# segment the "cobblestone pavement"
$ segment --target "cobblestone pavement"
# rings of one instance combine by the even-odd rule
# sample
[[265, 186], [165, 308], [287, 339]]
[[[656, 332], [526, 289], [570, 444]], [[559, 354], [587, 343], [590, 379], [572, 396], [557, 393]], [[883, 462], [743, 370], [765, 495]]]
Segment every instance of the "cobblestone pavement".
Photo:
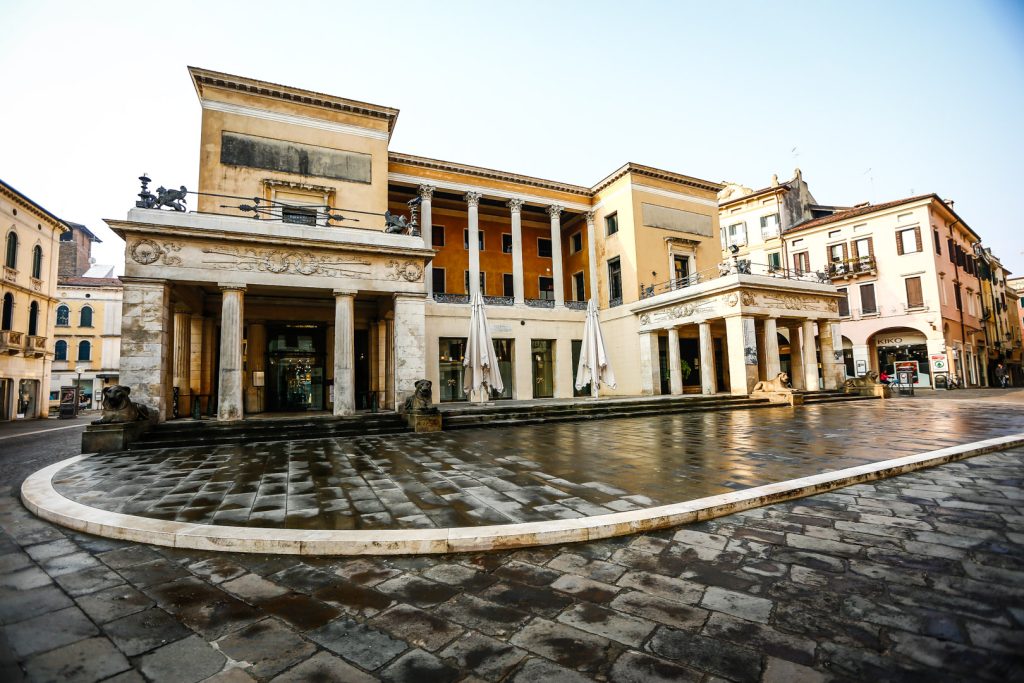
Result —
[[184, 551], [119, 542], [72, 533], [31, 517], [13, 497], [0, 498], [0, 679], [44, 681], [373, 681], [709, 681], [1024, 681], [1024, 449], [1017, 449], [666, 531], [588, 543], [499, 553], [395, 558], [318, 559]]
[[698, 498], [997, 436], [1024, 431], [1024, 415], [1019, 406], [947, 401], [894, 400], [733, 411], [405, 435], [160, 450], [94, 456], [61, 472], [53, 482], [60, 493], [79, 502], [111, 511], [177, 521], [239, 526], [338, 529], [450, 527], [527, 522], [605, 514]]

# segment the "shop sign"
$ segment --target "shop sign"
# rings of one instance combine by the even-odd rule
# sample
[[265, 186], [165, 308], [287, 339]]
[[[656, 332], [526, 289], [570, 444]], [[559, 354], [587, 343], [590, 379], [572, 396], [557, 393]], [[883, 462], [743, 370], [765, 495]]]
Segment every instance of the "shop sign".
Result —
[[913, 384], [920, 384], [920, 379], [918, 374], [919, 368], [919, 361], [909, 360], [907, 361], [896, 361], [894, 364], [894, 372], [899, 377], [903, 377], [902, 373], [910, 373], [913, 379]]
[[948, 360], [946, 354], [930, 354], [929, 359], [933, 373], [943, 373], [948, 372]]
[[927, 340], [923, 334], [908, 333], [904, 335], [897, 335], [877, 338], [876, 342], [876, 346], [896, 346], [916, 344], [925, 344]]

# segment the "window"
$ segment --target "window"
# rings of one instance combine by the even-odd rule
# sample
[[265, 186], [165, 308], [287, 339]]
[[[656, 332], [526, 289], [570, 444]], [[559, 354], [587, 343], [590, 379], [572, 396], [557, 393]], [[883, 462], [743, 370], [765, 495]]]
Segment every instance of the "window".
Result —
[[286, 206], [282, 208], [282, 221], [286, 223], [306, 225], [316, 225], [316, 219], [317, 217], [315, 209], [311, 209], [296, 207]]
[[13, 313], [14, 299], [12, 293], [6, 293], [3, 298], [2, 317], [0, 317], [0, 330], [12, 330]]
[[56, 326], [69, 326], [70, 322], [70, 311], [68, 306], [61, 304], [57, 309]]
[[39, 306], [37, 302], [32, 301], [29, 310], [29, 315], [28, 336], [37, 336], [38, 322]]
[[433, 225], [431, 236], [432, 246], [437, 247], [441, 247], [445, 246], [445, 227], [442, 225]]
[[954, 245], [954, 242], [952, 238], [947, 238], [947, 254], [949, 259], [951, 263], [956, 264], [956, 257]]
[[605, 217], [606, 231], [606, 235], [610, 236], [618, 232], [619, 229], [617, 217], [617, 213], [613, 211], [613, 213]]
[[739, 246], [747, 245], [746, 228], [746, 224], [743, 222], [728, 225], [727, 232], [727, 244], [730, 246], [734, 245]]
[[[485, 243], [484, 238], [484, 234], [482, 230], [477, 230], [478, 242], [479, 251], [483, 251]], [[469, 230], [465, 228], [464, 233], [464, 249], [468, 250], [469, 246]]]
[[838, 312], [841, 317], [850, 317], [850, 312], [849, 301], [847, 288], [840, 288], [836, 291], [842, 296], [838, 303]]
[[570, 236], [570, 253], [572, 254], [580, 252], [582, 249], [582, 232], [578, 232]]
[[846, 244], [844, 243], [828, 245], [828, 260], [830, 264], [837, 264], [846, 260]]
[[552, 258], [552, 246], [551, 239], [545, 238], [538, 238], [537, 242], [538, 248], [538, 256], [544, 258]]
[[874, 284], [862, 284], [860, 288], [861, 309], [863, 314], [874, 314], [878, 313], [875, 293]]
[[620, 259], [616, 257], [607, 262], [608, 271], [609, 301], [609, 306], [617, 305], [621, 303], [622, 299], [622, 289], [621, 268]]
[[905, 281], [908, 308], [919, 308], [924, 306], [922, 286], [920, 277], [908, 277]]
[[798, 275], [810, 271], [809, 253], [805, 251], [803, 252], [793, 254], [794, 269]]
[[672, 260], [673, 262], [673, 279], [678, 283], [682, 285], [688, 284], [688, 282], [683, 282], [689, 278], [689, 258], [686, 256], [674, 255]]
[[575, 300], [578, 301], [586, 301], [585, 290], [585, 283], [584, 274], [581, 270], [573, 275], [573, 281]]
[[766, 241], [769, 239], [779, 236], [779, 214], [777, 213], [760, 217], [760, 222], [762, 241]]
[[920, 230], [919, 226], [914, 228], [901, 230], [897, 232], [897, 251], [899, 255], [920, 252], [922, 249], [922, 243]]
[[873, 256], [873, 243], [871, 237], [866, 237], [864, 238], [860, 238], [853, 241], [853, 246], [854, 258], [861, 259]]
[[37, 245], [33, 249], [32, 274], [32, 278], [40, 279], [42, 271], [42, 250], [41, 246]]
[[446, 293], [446, 272], [444, 268], [432, 267], [432, 291], [435, 293]]
[[768, 255], [768, 263], [770, 272], [778, 271], [782, 269], [782, 260], [780, 252], [769, 252]]
[[[482, 270], [479, 274], [479, 289], [481, 296], [486, 295], [486, 274]], [[470, 273], [468, 270], [464, 272], [464, 284], [466, 293], [470, 295]]]
[[92, 327], [93, 323], [93, 312], [90, 306], [85, 306], [81, 309], [80, 316], [80, 321], [79, 325], [82, 327]]
[[79, 343], [78, 348], [78, 352], [77, 361], [87, 361], [91, 359], [91, 344], [88, 340], [84, 340]]
[[503, 296], [508, 297], [514, 297], [514, 279], [513, 275], [509, 273], [505, 273], [503, 276]]
[[67, 361], [68, 342], [64, 340], [58, 340], [55, 345], [55, 352], [54, 361]]
[[18, 244], [18, 238], [16, 232], [10, 231], [7, 236], [6, 249], [6, 266], [13, 269], [16, 268]]
[[541, 276], [539, 279], [539, 298], [543, 300], [554, 300], [554, 282], [553, 278]]
[[502, 236], [502, 253], [507, 254], [511, 254], [513, 251], [513, 240], [511, 234], [504, 233]]
[[936, 255], [941, 255], [942, 253], [940, 241], [939, 231], [937, 229], [933, 229], [933, 233], [934, 245]]

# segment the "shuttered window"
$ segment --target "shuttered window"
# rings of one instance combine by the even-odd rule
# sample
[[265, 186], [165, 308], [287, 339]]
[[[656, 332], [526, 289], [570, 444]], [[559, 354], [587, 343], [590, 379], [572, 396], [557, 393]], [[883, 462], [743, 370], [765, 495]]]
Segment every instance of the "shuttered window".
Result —
[[793, 254], [794, 269], [799, 273], [810, 272], [809, 256], [807, 251]]
[[910, 277], [905, 280], [907, 299], [907, 304], [909, 308], [919, 308], [924, 306], [922, 286], [920, 277]]
[[877, 313], [877, 308], [874, 285], [872, 284], [865, 284], [860, 286], [861, 309], [863, 313], [868, 314]]
[[861, 258], [873, 256], [873, 242], [871, 237], [865, 237], [853, 241], [853, 252], [854, 258]]
[[959, 284], [955, 284], [954, 289], [955, 301], [957, 310], [963, 310], [962, 305], [962, 299], [961, 288]]
[[841, 317], [848, 317], [850, 314], [848, 292], [847, 288], [840, 288], [836, 291], [842, 296], [838, 303], [838, 312]]
[[954, 243], [952, 238], [947, 238], [947, 251], [950, 262], [955, 264], [956, 262]]
[[936, 255], [941, 255], [942, 253], [939, 233], [937, 229], [933, 229], [934, 246]]
[[897, 251], [899, 255], [920, 252], [922, 249], [922, 243], [920, 229], [919, 227], [901, 230], [897, 232]]

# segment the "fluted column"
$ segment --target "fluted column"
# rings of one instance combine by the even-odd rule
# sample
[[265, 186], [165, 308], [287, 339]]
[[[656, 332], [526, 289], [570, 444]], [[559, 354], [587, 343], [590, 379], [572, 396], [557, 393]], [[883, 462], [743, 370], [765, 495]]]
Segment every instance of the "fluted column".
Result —
[[175, 306], [174, 313], [173, 373], [173, 382], [172, 386], [178, 389], [178, 417], [186, 417], [190, 414], [191, 404], [191, 316], [187, 307], [181, 306]]
[[[421, 200], [420, 210], [421, 222], [421, 234], [423, 238], [425, 247], [429, 249], [432, 248], [432, 195], [436, 188], [429, 185], [420, 185], [418, 189], [418, 193]], [[433, 284], [432, 275], [432, 263], [428, 262], [425, 267], [424, 271], [425, 285], [427, 296], [431, 297], [433, 293], [432, 288]]]
[[222, 293], [220, 356], [218, 391], [218, 420], [223, 421], [239, 420], [243, 418], [243, 366], [242, 351], [245, 285], [218, 283]]
[[655, 331], [644, 330], [639, 333], [640, 345], [641, 395], [655, 395], [660, 394], [660, 370], [658, 342], [658, 335]]
[[550, 205], [547, 210], [551, 221], [552, 276], [554, 284], [555, 307], [564, 307], [564, 286], [562, 272], [562, 259], [560, 213], [565, 209], [558, 205]]
[[338, 416], [354, 414], [355, 410], [354, 363], [354, 300], [356, 292], [348, 290], [334, 290], [335, 302], [334, 347], [334, 372], [333, 413]]
[[[246, 413], [262, 413], [266, 407], [264, 401], [266, 380], [265, 375], [265, 363], [267, 348], [266, 327], [263, 322], [256, 323], [250, 322], [248, 326], [247, 345], [247, 373], [248, 377], [246, 393]], [[263, 386], [255, 386], [253, 381], [256, 377], [256, 373], [263, 375]]]
[[835, 344], [833, 328], [828, 319], [820, 319], [818, 323], [818, 335], [821, 359], [822, 385], [824, 390], [836, 390], [840, 384], [836, 375]]
[[749, 394], [758, 380], [757, 363], [757, 348], [754, 319], [746, 316], [732, 316], [725, 319], [727, 338], [727, 349], [730, 383], [730, 392], [734, 395], [742, 395]]
[[587, 298], [597, 300], [598, 296], [597, 264], [596, 249], [595, 211], [589, 211], [585, 214], [587, 229], [588, 251], [588, 264], [589, 290]]
[[668, 355], [670, 374], [670, 393], [673, 395], [681, 395], [683, 392], [683, 384], [679, 340], [679, 332], [678, 328], [674, 327], [668, 330]]
[[817, 354], [815, 342], [814, 325], [814, 320], [804, 320], [802, 324], [802, 338], [803, 346], [802, 353], [804, 365], [804, 377], [805, 389], [808, 391], [819, 391]]
[[793, 325], [788, 328], [789, 335], [790, 357], [790, 381], [794, 390], [804, 390], [806, 386], [804, 379], [805, 370], [803, 362], [803, 358], [802, 345], [800, 339], [800, 325]]
[[472, 300], [478, 294], [484, 294], [479, 291], [480, 269], [479, 240], [479, 219], [478, 210], [481, 193], [475, 192], [469, 192], [464, 197], [467, 203], [468, 211], [468, 240], [470, 280], [469, 285], [469, 294]]
[[506, 204], [510, 208], [512, 236], [512, 263], [514, 290], [514, 303], [518, 305], [525, 303], [522, 240], [521, 210], [523, 205], [523, 199], [514, 198]]
[[706, 321], [698, 322], [699, 334], [699, 350], [702, 394], [711, 395], [717, 393], [717, 389], [714, 354], [710, 323]]
[[772, 316], [764, 320], [765, 358], [765, 380], [773, 380], [781, 371], [781, 364], [779, 351], [777, 327], [777, 319]]

